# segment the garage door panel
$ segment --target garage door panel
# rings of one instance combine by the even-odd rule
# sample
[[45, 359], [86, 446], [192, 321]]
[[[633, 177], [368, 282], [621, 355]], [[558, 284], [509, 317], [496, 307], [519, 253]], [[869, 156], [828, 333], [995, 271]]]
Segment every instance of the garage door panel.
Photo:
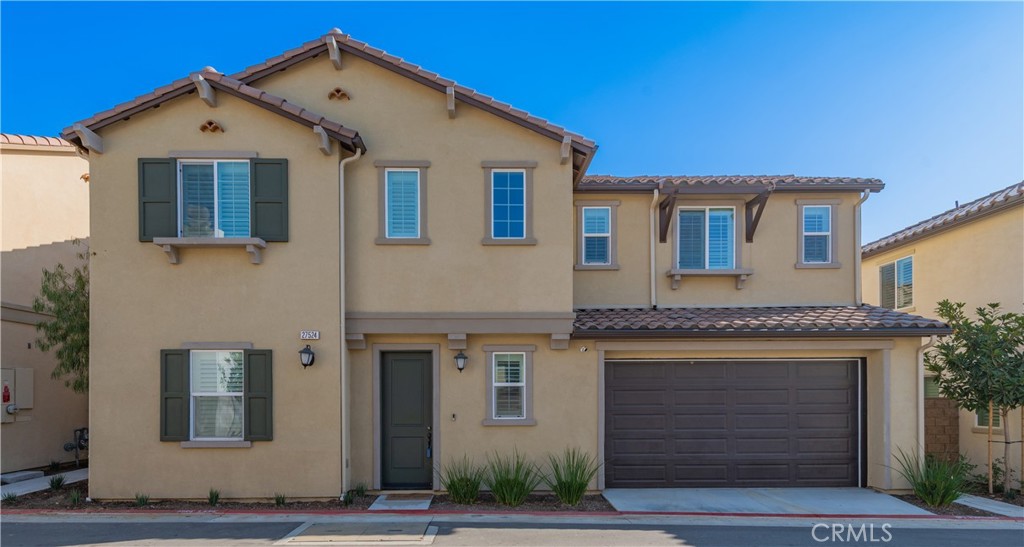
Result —
[[606, 483], [608, 487], [819, 486], [856, 486], [858, 481], [858, 362], [854, 360], [811, 361], [714, 361], [606, 362]]

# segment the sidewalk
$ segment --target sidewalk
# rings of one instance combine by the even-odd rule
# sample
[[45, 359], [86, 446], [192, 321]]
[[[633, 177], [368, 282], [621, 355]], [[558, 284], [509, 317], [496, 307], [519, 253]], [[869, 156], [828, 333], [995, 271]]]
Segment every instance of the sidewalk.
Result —
[[1024, 507], [982, 497], [964, 494], [954, 502], [958, 504], [1010, 517], [1019, 518], [1024, 518]]
[[[50, 488], [49, 482], [52, 476], [51, 475], [0, 486], [0, 496], [4, 496], [13, 493], [20, 496], [26, 494], [46, 490]], [[88, 479], [88, 468], [61, 473], [65, 476], [65, 486]]]

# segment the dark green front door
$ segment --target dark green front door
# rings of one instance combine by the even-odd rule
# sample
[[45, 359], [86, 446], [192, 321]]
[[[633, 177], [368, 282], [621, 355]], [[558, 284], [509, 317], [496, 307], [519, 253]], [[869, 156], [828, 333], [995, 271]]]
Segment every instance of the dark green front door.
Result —
[[396, 353], [384, 353], [381, 375], [382, 457], [382, 489], [428, 489], [432, 488], [432, 374], [432, 357], [430, 353]]

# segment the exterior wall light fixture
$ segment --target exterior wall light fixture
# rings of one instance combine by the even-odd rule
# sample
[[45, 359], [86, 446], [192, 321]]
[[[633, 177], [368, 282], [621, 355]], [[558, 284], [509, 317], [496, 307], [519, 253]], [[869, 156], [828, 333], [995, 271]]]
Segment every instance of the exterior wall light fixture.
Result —
[[454, 358], [457, 368], [460, 373], [464, 370], [468, 360], [467, 354], [466, 356], [463, 351], [460, 350], [459, 353], [454, 356]]
[[300, 362], [304, 369], [309, 366], [313, 365], [315, 359], [315, 355], [308, 343], [303, 349], [298, 352], [300, 357]]

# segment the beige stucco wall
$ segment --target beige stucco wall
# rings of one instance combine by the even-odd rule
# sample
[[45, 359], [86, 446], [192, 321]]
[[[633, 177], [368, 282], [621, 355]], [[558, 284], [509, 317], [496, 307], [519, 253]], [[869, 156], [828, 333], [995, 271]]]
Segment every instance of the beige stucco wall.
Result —
[[[969, 312], [988, 303], [999, 302], [1004, 310], [1024, 313], [1024, 207], [1015, 207], [898, 247], [863, 260], [863, 292], [865, 302], [878, 305], [879, 299], [879, 266], [906, 256], [914, 256], [914, 306], [903, 311], [936, 318], [937, 303], [945, 298], [954, 302], [964, 302]], [[960, 411], [960, 449], [982, 473], [987, 464], [987, 429], [973, 427], [976, 418], [973, 412]], [[1021, 409], [1011, 411], [1008, 423], [1012, 440], [1019, 440], [1021, 433]], [[1009, 460], [1018, 478], [1020, 468], [1020, 443], [1011, 446]], [[994, 457], [1003, 457], [1003, 445], [994, 444]], [[996, 440], [1001, 441], [1002, 430], [998, 430]]]
[[14, 417], [14, 421], [0, 424], [1, 443], [0, 470], [6, 472], [47, 465], [52, 461], [70, 461], [75, 455], [63, 451], [63, 444], [72, 440], [73, 429], [86, 426], [88, 422], [87, 396], [76, 394], [61, 381], [49, 378], [56, 364], [53, 351], [45, 353], [37, 349], [35, 323], [45, 317], [28, 312], [39, 290], [43, 268], [52, 270], [59, 262], [71, 267], [78, 263], [77, 254], [85, 248], [73, 246], [70, 240], [89, 236], [88, 198], [89, 186], [79, 177], [88, 171], [87, 162], [77, 156], [71, 147], [36, 146], [0, 144], [0, 201], [2, 205], [0, 271], [0, 301], [2, 305], [0, 325], [0, 366], [5, 370], [21, 368], [31, 370], [32, 388], [22, 385], [9, 385], [14, 391], [30, 389], [34, 399], [32, 408], [21, 409]]
[[0, 144], [0, 201], [2, 205], [2, 220], [0, 224], [0, 247], [5, 251], [89, 236], [89, 214], [88, 205], [89, 185], [80, 177], [88, 172], [88, 162], [77, 155], [73, 147], [38, 146]]
[[[904, 394], [915, 393], [916, 357], [920, 342], [919, 338], [899, 338], [886, 340], [829, 341], [761, 340], [729, 340], [729, 349], [701, 349], [702, 341], [679, 341], [688, 349], [663, 350], [609, 349], [604, 352], [606, 360], [617, 359], [671, 358], [676, 359], [763, 359], [854, 358], [866, 359], [866, 375], [867, 409], [865, 437], [867, 453], [866, 486], [882, 490], [903, 490], [909, 486], [897, 473], [888, 467], [896, 464], [891, 456], [901, 446], [908, 452], [917, 442], [917, 407], [912, 397], [908, 398]], [[614, 342], [606, 344], [598, 342], [597, 348], [614, 348]], [[708, 345], [718, 345], [722, 342], [708, 341]], [[774, 343], [781, 349], [767, 349]], [[829, 349], [830, 345], [834, 347], [843, 347], [849, 349]], [[657, 346], [657, 342], [650, 342], [652, 348]]]
[[[347, 312], [516, 312], [571, 311], [573, 305], [571, 248], [573, 238], [571, 165], [560, 163], [560, 143], [473, 107], [458, 103], [454, 120], [448, 118], [445, 94], [347, 54], [339, 72], [324, 55], [254, 83], [258, 86], [358, 130], [369, 148], [366, 156], [346, 168]], [[378, 175], [374, 160], [430, 160], [427, 170], [427, 210], [429, 245], [378, 245]], [[482, 160], [507, 161], [535, 161], [533, 207], [535, 246], [485, 246], [480, 243], [485, 234], [484, 208], [486, 187]], [[339, 85], [351, 96], [352, 100], [327, 100], [328, 92]]]
[[[373, 485], [373, 358], [376, 344], [440, 344], [440, 375], [439, 412], [440, 422], [439, 451], [434, 458], [434, 466], [443, 465], [466, 454], [481, 465], [496, 451], [504, 455], [514, 449], [546, 468], [548, 453], [560, 453], [565, 447], [576, 447], [597, 456], [598, 397], [597, 352], [579, 352], [581, 346], [594, 347], [590, 342], [572, 343], [568, 350], [550, 350], [547, 336], [509, 335], [470, 335], [465, 353], [470, 359], [462, 374], [457, 371], [453, 358], [457, 351], [448, 350], [446, 336], [419, 336], [375, 335], [367, 337], [367, 349], [350, 351], [352, 371], [352, 408], [362, 410], [353, 413], [351, 426], [353, 446], [352, 459], [353, 484]], [[533, 408], [536, 426], [486, 426], [481, 423], [486, 415], [486, 361], [482, 345], [535, 345], [537, 349], [533, 356]]]
[[[768, 201], [752, 243], [746, 243], [743, 201], [751, 199], [754, 195], [704, 195], [686, 196], [677, 202], [677, 206], [736, 205], [736, 228], [744, 242], [739, 246], [738, 268], [748, 268], [754, 270], [741, 290], [736, 289], [735, 277], [683, 277], [678, 290], [671, 290], [671, 278], [665, 274], [672, 268], [676, 221], [672, 223], [666, 243], [657, 243], [655, 275], [658, 305], [662, 307], [685, 306], [710, 306], [851, 305], [855, 302], [855, 264], [854, 205], [859, 199], [858, 193], [776, 192]], [[576, 202], [619, 200], [618, 235], [619, 270], [575, 271], [575, 307], [648, 306], [650, 302], [649, 255], [649, 211], [653, 194], [598, 194], [582, 192], [575, 194]], [[798, 269], [798, 207], [795, 200], [831, 200], [842, 200], [835, 208], [834, 235], [838, 243], [837, 259], [841, 268]]]
[[[180, 98], [102, 130], [105, 154], [92, 154], [92, 337], [91, 496], [98, 499], [131, 498], [138, 492], [157, 497], [205, 498], [209, 488], [218, 488], [224, 497], [271, 497], [276, 491], [289, 496], [338, 496], [341, 470], [339, 290], [338, 191], [338, 157], [321, 155], [311, 130], [220, 92], [216, 109], [208, 107], [195, 94]], [[263, 158], [288, 158], [290, 188], [289, 243], [269, 243], [260, 265], [251, 264], [244, 249], [183, 249], [179, 265], [172, 265], [158, 246], [138, 241], [138, 157], [167, 157], [170, 150], [213, 150], [256, 151]], [[182, 449], [177, 442], [159, 442], [159, 350], [193, 342], [251, 342], [256, 348], [274, 350], [274, 441], [254, 443], [249, 449]], [[298, 362], [299, 330], [321, 330], [321, 339], [315, 343], [316, 365], [304, 371]], [[200, 133], [198, 126], [212, 117], [225, 128], [225, 133]]]

